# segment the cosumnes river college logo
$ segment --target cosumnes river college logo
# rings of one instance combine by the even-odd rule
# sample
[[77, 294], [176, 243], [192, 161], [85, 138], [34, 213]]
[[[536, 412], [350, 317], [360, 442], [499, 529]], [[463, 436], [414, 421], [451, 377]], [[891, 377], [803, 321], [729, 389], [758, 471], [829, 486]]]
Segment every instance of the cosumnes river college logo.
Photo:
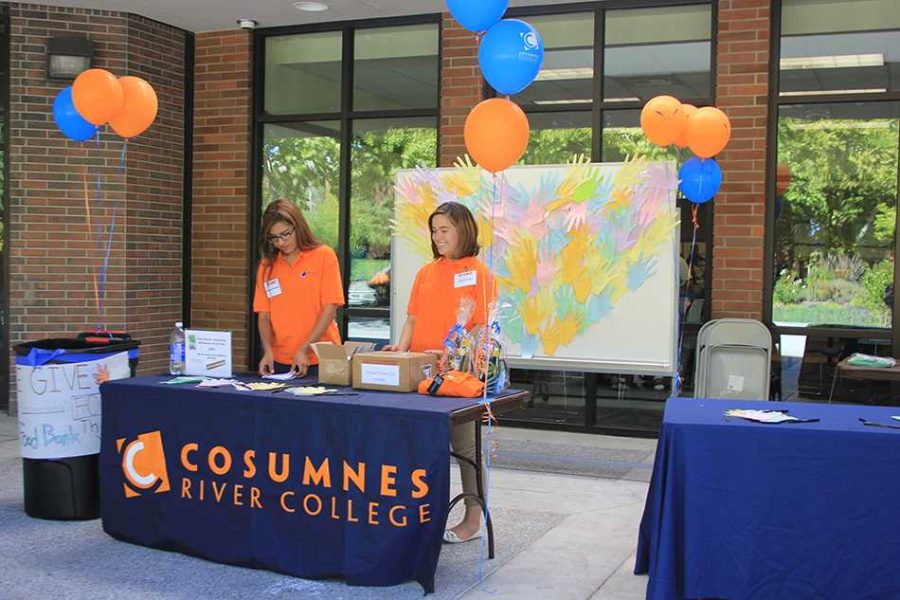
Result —
[[167, 466], [161, 430], [118, 439], [116, 445], [124, 477], [123, 485], [126, 498], [149, 497], [172, 491], [171, 478], [175, 483], [174, 494], [166, 499], [203, 506], [212, 504], [227, 505], [236, 510], [276, 511], [308, 518], [319, 518], [370, 526], [406, 527], [414, 523], [431, 522], [431, 478], [427, 469], [411, 465], [389, 464], [371, 464], [365, 461], [347, 461], [342, 457], [312, 456], [252, 448], [230, 448], [220, 444], [186, 440], [173, 447], [169, 438], [172, 463]]
[[125, 478], [124, 487], [124, 493], [127, 498], [133, 498], [149, 492], [160, 494], [171, 490], [163, 447], [162, 439], [160, 430], [147, 433], [139, 434], [136, 439], [126, 444], [127, 438], [119, 438], [116, 443], [117, 451], [122, 457], [122, 470]]

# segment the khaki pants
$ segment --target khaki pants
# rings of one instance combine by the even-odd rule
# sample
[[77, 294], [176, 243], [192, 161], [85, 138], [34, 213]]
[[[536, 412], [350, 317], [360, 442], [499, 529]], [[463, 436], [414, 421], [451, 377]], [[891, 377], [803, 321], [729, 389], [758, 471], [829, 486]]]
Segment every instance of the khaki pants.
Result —
[[[451, 448], [455, 453], [468, 458], [474, 462], [476, 453], [475, 427], [476, 423], [471, 422], [451, 427]], [[473, 465], [457, 459], [459, 465], [463, 491], [467, 494], [478, 495], [478, 488], [475, 469]], [[466, 506], [481, 506], [475, 499], [467, 496], [463, 499]], [[484, 462], [482, 458], [482, 474], [484, 467]]]

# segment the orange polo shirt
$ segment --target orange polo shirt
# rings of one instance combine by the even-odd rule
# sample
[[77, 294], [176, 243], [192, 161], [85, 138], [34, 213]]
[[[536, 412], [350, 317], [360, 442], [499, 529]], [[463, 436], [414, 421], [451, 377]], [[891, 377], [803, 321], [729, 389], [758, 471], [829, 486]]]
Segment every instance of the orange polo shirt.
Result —
[[410, 347], [410, 351], [440, 350], [451, 327], [456, 324], [461, 298], [468, 297], [474, 300], [474, 310], [465, 327], [470, 330], [476, 326], [485, 324], [486, 305], [493, 297], [493, 281], [486, 266], [474, 256], [453, 260], [441, 257], [422, 267], [417, 274], [411, 292], [406, 313], [417, 317]]
[[[281, 253], [276, 258], [271, 269], [267, 274], [267, 265], [261, 263], [258, 269], [254, 296], [253, 309], [256, 313], [269, 312], [273, 333], [273, 353], [275, 362], [291, 365], [294, 354], [304, 342], [326, 341], [341, 344], [336, 322], [331, 323], [320, 340], [307, 340], [325, 305], [332, 304], [341, 306], [345, 303], [337, 258], [333, 250], [324, 244], [312, 250], [303, 251], [293, 265], [289, 265]], [[316, 354], [311, 349], [309, 353], [310, 364], [318, 364]]]

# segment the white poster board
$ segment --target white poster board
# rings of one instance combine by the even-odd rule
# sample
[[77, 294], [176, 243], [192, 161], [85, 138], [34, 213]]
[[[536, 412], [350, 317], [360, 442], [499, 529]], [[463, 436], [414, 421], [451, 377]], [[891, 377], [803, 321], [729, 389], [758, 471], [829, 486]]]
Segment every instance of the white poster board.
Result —
[[[583, 164], [511, 167], [497, 182], [481, 169], [455, 168], [401, 171], [396, 175], [395, 230], [392, 247], [391, 304], [392, 339], [396, 341], [406, 316], [406, 308], [415, 273], [431, 259], [427, 218], [439, 201], [459, 201], [470, 208], [478, 221], [482, 249], [479, 258], [497, 275], [500, 282], [500, 319], [504, 344], [511, 367], [642, 374], [669, 376], [676, 370], [676, 343], [678, 283], [678, 215], [675, 204], [676, 171], [673, 163], [637, 161], [628, 163]], [[537, 327], [532, 316], [526, 332], [523, 316], [529, 307], [545, 315]]]
[[232, 377], [232, 335], [230, 331], [203, 330], [197, 329], [185, 329], [185, 374], [193, 376]]
[[101, 399], [98, 386], [104, 381], [130, 377], [130, 370], [127, 352], [121, 352], [99, 360], [87, 362], [46, 364], [34, 367], [23, 365], [16, 365], [18, 404], [18, 421], [22, 458], [37, 459], [65, 458], [95, 454], [100, 452], [101, 420]]

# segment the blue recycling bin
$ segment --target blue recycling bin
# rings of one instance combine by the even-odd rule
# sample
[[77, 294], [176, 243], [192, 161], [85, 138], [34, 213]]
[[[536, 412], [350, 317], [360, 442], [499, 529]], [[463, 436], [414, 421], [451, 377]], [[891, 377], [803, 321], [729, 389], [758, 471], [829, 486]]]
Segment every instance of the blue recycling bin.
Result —
[[134, 376], [139, 355], [139, 342], [122, 333], [97, 335], [85, 333], [75, 338], [44, 339], [15, 345], [20, 438], [23, 460], [24, 508], [27, 515], [37, 518], [63, 520], [86, 520], [100, 517], [99, 476], [100, 407], [99, 384], [109, 379]]

